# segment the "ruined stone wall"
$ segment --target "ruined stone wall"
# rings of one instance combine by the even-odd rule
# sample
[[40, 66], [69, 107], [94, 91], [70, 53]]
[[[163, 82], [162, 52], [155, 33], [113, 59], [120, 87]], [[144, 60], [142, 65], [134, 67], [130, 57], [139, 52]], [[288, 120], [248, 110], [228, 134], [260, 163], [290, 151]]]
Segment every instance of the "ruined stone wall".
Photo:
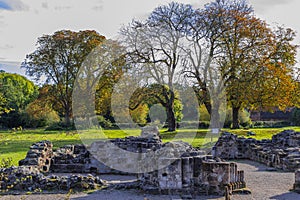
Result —
[[225, 133], [220, 137], [218, 141], [215, 145], [213, 149], [213, 156], [225, 159], [248, 159], [262, 163], [266, 164], [268, 166], [287, 171], [294, 171], [300, 167], [300, 133], [298, 132], [287, 130], [273, 136], [271, 140], [264, 140], [260, 141], [253, 139], [248, 139], [229, 133]]
[[51, 142], [49, 141], [43, 141], [36, 143], [31, 146], [30, 149], [27, 154], [25, 159], [19, 161], [19, 166], [27, 165], [28, 166], [32, 166], [36, 167], [39, 171], [44, 172], [48, 172], [50, 168], [51, 162], [51, 160], [53, 156], [53, 152], [52, 148], [53, 146]]
[[[160, 138], [158, 128], [156, 127], [148, 127], [143, 129], [140, 137], [127, 137], [124, 139], [117, 139], [94, 142], [88, 149], [83, 145], [67, 145], [58, 149], [54, 153], [52, 149], [53, 146], [51, 142], [47, 141], [43, 141], [33, 144], [27, 154], [26, 158], [19, 162], [19, 166], [28, 166], [28, 165], [36, 167], [39, 171], [44, 172], [75, 173], [87, 173], [110, 174], [130, 174], [121, 170], [116, 170], [114, 167], [121, 163], [127, 169], [131, 169], [136, 164], [131, 158], [120, 155], [120, 150], [123, 150], [127, 152], [138, 153], [144, 153], [150, 150], [155, 151], [161, 148], [163, 144]], [[105, 163], [109, 160], [112, 166], [106, 166]]]
[[[139, 170], [137, 168], [140, 163], [135, 163], [136, 158], [140, 155], [134, 153], [144, 153], [150, 151], [156, 151], [162, 148], [163, 144], [159, 135], [158, 127], [147, 127], [142, 129], [141, 137], [134, 137], [130, 136], [123, 139], [115, 139], [107, 141], [99, 141], [92, 143], [89, 149], [91, 156], [90, 162], [88, 168], [95, 172], [103, 174], [127, 174], [134, 173]], [[131, 156], [128, 156], [129, 152], [132, 152]], [[138, 170], [132, 170], [136, 168]]]
[[179, 192], [186, 192], [190, 194], [212, 194], [225, 195], [225, 187], [231, 185], [237, 186], [230, 189], [236, 189], [245, 187], [244, 175], [243, 171], [238, 171], [236, 163], [222, 162], [218, 162], [210, 158], [210, 156], [196, 156], [192, 157], [184, 157], [176, 159], [164, 158], [160, 158], [158, 164], [164, 167], [166, 163], [172, 162], [173, 163], [154, 172], [142, 174], [140, 179], [143, 183], [144, 190], [158, 190], [162, 193]]
[[84, 145], [67, 145], [63, 147], [58, 149], [54, 152], [51, 162], [50, 172], [69, 173], [90, 173], [90, 168], [89, 170], [88, 165], [90, 162], [90, 155]]

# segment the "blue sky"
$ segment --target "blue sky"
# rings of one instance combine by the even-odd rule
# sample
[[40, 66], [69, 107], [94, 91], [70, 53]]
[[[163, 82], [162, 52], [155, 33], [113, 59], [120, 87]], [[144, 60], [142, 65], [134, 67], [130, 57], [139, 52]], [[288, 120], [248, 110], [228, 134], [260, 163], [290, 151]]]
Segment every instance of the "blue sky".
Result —
[[0, 9], [9, 10], [11, 10], [11, 8], [6, 2], [2, 1], [0, 1]]
[[[108, 38], [114, 38], [118, 33], [119, 28], [124, 24], [128, 23], [134, 18], [145, 18], [155, 7], [173, 1], [171, 0], [90, 0], [86, 1], [78, 0], [0, 0], [0, 64], [0, 69], [4, 67], [7, 71], [20, 73], [22, 72], [19, 68], [20, 63], [25, 59], [26, 55], [35, 50], [37, 38], [45, 34], [51, 34], [57, 30], [68, 29], [75, 31], [89, 29], [93, 29], [97, 31]], [[265, 20], [270, 24], [278, 23], [294, 29], [300, 34], [299, 12], [300, 4], [300, 0], [249, 0], [249, 2], [254, 8], [257, 16]], [[196, 7], [201, 7], [206, 3], [210, 2], [210, 0], [178, 0], [178, 2], [193, 4]], [[296, 43], [300, 44], [300, 38], [298, 35]]]

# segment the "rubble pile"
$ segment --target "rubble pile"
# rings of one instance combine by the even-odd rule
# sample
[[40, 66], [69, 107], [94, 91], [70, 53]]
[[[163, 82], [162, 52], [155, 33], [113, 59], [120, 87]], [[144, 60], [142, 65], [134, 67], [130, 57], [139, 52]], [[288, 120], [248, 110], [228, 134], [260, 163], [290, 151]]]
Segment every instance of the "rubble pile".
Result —
[[95, 177], [91, 175], [85, 176], [78, 175], [60, 176], [52, 175], [46, 176], [39, 171], [36, 167], [30, 166], [22, 166], [18, 167], [13, 167], [0, 169], [0, 192], [6, 192], [12, 190], [24, 191], [33, 192], [40, 192], [43, 190], [51, 191], [52, 190], [62, 190], [67, 191], [71, 189], [81, 190], [96, 189], [103, 185], [104, 182], [98, 177]]

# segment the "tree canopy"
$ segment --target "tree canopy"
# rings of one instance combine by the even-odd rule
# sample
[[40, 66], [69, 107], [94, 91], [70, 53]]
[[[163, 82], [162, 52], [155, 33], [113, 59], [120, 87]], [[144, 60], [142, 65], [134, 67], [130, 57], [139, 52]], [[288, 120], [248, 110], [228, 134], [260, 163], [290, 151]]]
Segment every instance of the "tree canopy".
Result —
[[72, 95], [75, 79], [80, 68], [85, 59], [92, 50], [106, 40], [105, 37], [100, 35], [95, 31], [86, 30], [84, 31], [75, 32], [68, 30], [61, 30], [63, 31], [58, 31], [51, 35], [45, 35], [39, 38], [37, 42], [37, 49], [32, 53], [26, 56], [26, 60], [22, 64], [22, 68], [26, 69], [26, 74], [33, 77], [38, 81], [43, 81], [46, 83], [53, 84], [54, 92], [50, 93], [61, 105], [63, 109], [59, 110], [60, 114], [65, 116], [65, 123], [70, 126], [70, 119], [72, 116]]
[[4, 72], [0, 72], [0, 111], [1, 117], [0, 124], [5, 127], [14, 127], [22, 125], [21, 118], [22, 112], [25, 110], [26, 106], [36, 98], [38, 94], [37, 86], [34, 85], [34, 83], [23, 76], [17, 74], [13, 74]]
[[29, 80], [23, 76], [16, 74], [14, 74], [3, 72], [1, 73], [0, 74], [0, 96], [2, 108], [7, 110], [12, 109], [17, 112], [18, 111], [26, 108], [27, 105], [37, 96], [38, 92], [37, 93], [37, 88], [32, 81]]
[[[199, 104], [204, 103], [209, 113], [218, 116], [219, 108], [226, 92], [227, 100], [232, 109], [233, 123], [233, 128], [239, 128], [238, 115], [239, 111], [245, 107], [256, 109], [277, 106], [282, 109], [292, 104], [291, 99], [294, 89], [292, 70], [295, 63], [297, 45], [292, 45], [295, 35], [294, 30], [280, 26], [275, 28], [270, 27], [266, 22], [255, 16], [254, 9], [244, 0], [235, 0], [231, 1], [217, 0], [207, 4], [201, 9], [194, 9], [192, 6], [173, 2], [167, 5], [157, 7], [150, 15], [146, 21], [134, 21], [128, 26], [121, 30], [124, 43], [128, 50], [130, 59], [136, 69], [146, 73], [145, 77], [150, 78], [160, 84], [165, 84], [173, 91], [174, 82], [179, 70], [184, 75], [188, 83], [192, 83], [199, 100]], [[174, 95], [171, 94], [168, 99], [167, 111], [170, 122], [175, 120], [172, 113], [174, 106]], [[283, 96], [282, 90], [286, 91], [287, 96]], [[219, 116], [213, 121], [220, 121]], [[174, 128], [171, 123], [170, 130]], [[168, 108], [171, 108], [169, 113]]]
[[[180, 58], [183, 52], [181, 45], [185, 36], [181, 33], [187, 30], [185, 25], [190, 19], [190, 6], [176, 3], [170, 3], [170, 4], [156, 7], [146, 21], [134, 21], [126, 27], [121, 30], [123, 44], [127, 50], [130, 63], [134, 66], [134, 70], [139, 72], [139, 76], [143, 76], [143, 81], [149, 82], [146, 84], [161, 84], [163, 90], [161, 94], [163, 94], [165, 99], [163, 105], [166, 107], [168, 126], [169, 131], [174, 131], [176, 128], [176, 122], [174, 110], [174, 104], [175, 98], [174, 89], [174, 83], [179, 81], [177, 72], [179, 71], [180, 65]], [[163, 86], [167, 86], [168, 90]]]
[[[271, 107], [276, 105], [281, 108], [291, 105], [291, 96], [287, 95], [292, 93], [294, 88], [293, 85], [292, 68], [295, 63], [297, 46], [291, 43], [295, 37], [294, 31], [280, 27], [273, 29], [264, 21], [256, 17], [252, 8], [243, 0], [227, 1], [223, 0], [219, 0], [206, 5], [204, 10], [201, 12], [205, 19], [205, 26], [208, 33], [208, 39], [216, 45], [213, 57], [218, 67], [225, 84], [228, 102], [232, 108], [233, 122], [233, 128], [239, 128], [238, 115], [240, 109], [246, 107], [258, 108], [258, 106], [265, 107]], [[281, 96], [284, 90], [287, 98]]]

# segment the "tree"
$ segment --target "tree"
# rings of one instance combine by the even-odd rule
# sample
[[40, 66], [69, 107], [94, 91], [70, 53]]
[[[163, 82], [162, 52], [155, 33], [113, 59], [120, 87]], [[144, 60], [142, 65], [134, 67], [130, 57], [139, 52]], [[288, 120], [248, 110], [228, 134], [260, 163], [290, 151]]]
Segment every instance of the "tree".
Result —
[[36, 98], [37, 94], [37, 88], [34, 83], [23, 76], [16, 74], [2, 72], [0, 75], [0, 111], [2, 115], [1, 123], [5, 126], [9, 127], [13, 127], [22, 125], [19, 121], [21, 111], [25, 110], [26, 106]]
[[[124, 50], [117, 41], [111, 40], [107, 40], [91, 51], [82, 64], [77, 76], [75, 83], [72, 97], [73, 99], [73, 108], [77, 108], [73, 110], [73, 113], [77, 126], [81, 128], [88, 128], [97, 126], [96, 118], [95, 114], [104, 116], [111, 121], [114, 122], [111, 106], [112, 102], [112, 96], [114, 87], [119, 83], [121, 78], [126, 70]], [[117, 111], [121, 113], [121, 110]]]
[[294, 106], [295, 104], [294, 99], [298, 90], [297, 87], [297, 83], [295, 80], [294, 69], [293, 69], [296, 62], [295, 58], [297, 53], [297, 45], [291, 45], [294, 39], [296, 34], [292, 29], [286, 29], [279, 26], [274, 31], [274, 42], [264, 69], [260, 77], [253, 84], [253, 89], [251, 93], [251, 104], [253, 109], [264, 110], [268, 110], [273, 109], [277, 107], [281, 110], [285, 110], [289, 106]]
[[191, 20], [187, 25], [187, 31], [184, 33], [186, 38], [186, 43], [183, 47], [185, 54], [182, 61], [184, 67], [182, 72], [186, 79], [186, 83], [192, 87], [196, 95], [200, 108], [203, 103], [210, 116], [210, 128], [221, 128], [221, 119], [220, 117], [221, 107], [225, 105], [224, 83], [215, 61], [214, 58], [219, 52], [217, 50], [218, 45], [215, 44], [215, 37], [211, 37], [211, 35], [215, 35], [214, 25], [207, 24], [207, 19], [205, 19], [211, 15], [206, 15], [200, 10], [192, 10], [190, 16]]
[[169, 90], [166, 90], [164, 86], [162, 93], [164, 95], [166, 102], [164, 102], [166, 108], [168, 125], [168, 130], [173, 132], [176, 128], [176, 121], [174, 111], [174, 102], [175, 98], [174, 89], [174, 84], [178, 80], [177, 73], [180, 67], [180, 58], [183, 53], [183, 50], [180, 43], [183, 42], [184, 36], [182, 33], [186, 31], [185, 25], [190, 19], [190, 13], [189, 13], [191, 6], [187, 6], [183, 4], [171, 3], [169, 5], [157, 7], [144, 22], [138, 21], [133, 21], [129, 26], [125, 27], [121, 30], [123, 44], [126, 48], [128, 53], [128, 57], [131, 64], [134, 65], [134, 70], [140, 72], [140, 76], [142, 76], [144, 82], [147, 81], [149, 85], [155, 83], [163, 85], [167, 85]]
[[[112, 115], [111, 106], [111, 99], [114, 87], [114, 86], [121, 78], [124, 74], [124, 71], [126, 71], [126, 68], [124, 68], [125, 64], [125, 59], [122, 58], [124, 57], [120, 57], [118, 62], [116, 62], [111, 66], [107, 69], [105, 69], [96, 87], [95, 100], [96, 115], [101, 115], [113, 122], [114, 120]], [[116, 48], [121, 49], [120, 45], [113, 48]]]
[[24, 110], [29, 103], [36, 98], [37, 94], [38, 94], [37, 89], [33, 82], [29, 80], [23, 76], [17, 74], [13, 74], [4, 72], [0, 74], [0, 83], [1, 87], [0, 90], [0, 94], [2, 94], [2, 100], [3, 106], [7, 109], [12, 109], [16, 112], [23, 109]]
[[26, 125], [30, 127], [43, 127], [59, 121], [60, 117], [59, 119], [58, 113], [54, 110], [55, 107], [57, 111], [58, 110], [62, 108], [58, 105], [52, 95], [48, 95], [51, 93], [52, 86], [50, 85], [44, 85], [43, 87], [39, 88], [39, 93], [38, 97], [34, 101], [27, 105], [26, 109], [25, 110], [25, 117], [27, 117], [26, 121]]
[[0, 93], [0, 115], [4, 112], [6, 112], [5, 103], [6, 105], [6, 100], [3, 95], [4, 94]]
[[[168, 104], [167, 104], [170, 93], [170, 90], [167, 85], [153, 84], [152, 85], [146, 86], [142, 88], [138, 88], [133, 94], [130, 99], [129, 106], [129, 110], [133, 111], [142, 105], [147, 105], [147, 107], [151, 108], [155, 105], [158, 104], [164, 107], [164, 111], [167, 117], [166, 123], [167, 122], [168, 124], [168, 115], [167, 108]], [[180, 122], [183, 117], [182, 110], [183, 110], [183, 106], [180, 97], [179, 93], [176, 89], [174, 92], [174, 109], [175, 123]]]
[[[293, 30], [281, 28], [277, 31], [272, 30], [265, 22], [254, 16], [253, 9], [243, 0], [228, 1], [224, 0], [218, 0], [207, 5], [199, 14], [204, 17], [204, 28], [209, 42], [215, 46], [214, 53], [210, 55], [216, 64], [217, 64], [226, 88], [227, 98], [232, 109], [233, 123], [233, 128], [239, 128], [238, 114], [241, 109], [245, 107], [257, 106], [257, 102], [265, 106], [274, 106], [274, 102], [279, 103], [280, 97], [281, 89], [285, 88], [285, 92], [290, 93], [293, 89], [292, 84], [291, 68], [295, 62], [296, 49], [297, 45], [292, 45], [291, 42], [294, 38]], [[289, 106], [289, 100], [281, 101], [281, 107]]]
[[87, 55], [96, 47], [105, 41], [105, 37], [100, 35], [95, 31], [90, 31], [90, 30], [75, 32], [67, 30], [56, 31], [53, 35], [45, 35], [39, 38], [37, 42], [37, 49], [32, 53], [26, 56], [25, 60], [22, 64], [22, 68], [26, 69], [26, 74], [33, 77], [38, 81], [41, 81], [45, 77], [45, 83], [52, 84], [55, 92], [51, 93], [56, 101], [60, 103], [63, 109], [58, 111], [64, 116], [67, 127], [71, 124], [72, 110], [72, 95], [75, 79], [79, 70]]

